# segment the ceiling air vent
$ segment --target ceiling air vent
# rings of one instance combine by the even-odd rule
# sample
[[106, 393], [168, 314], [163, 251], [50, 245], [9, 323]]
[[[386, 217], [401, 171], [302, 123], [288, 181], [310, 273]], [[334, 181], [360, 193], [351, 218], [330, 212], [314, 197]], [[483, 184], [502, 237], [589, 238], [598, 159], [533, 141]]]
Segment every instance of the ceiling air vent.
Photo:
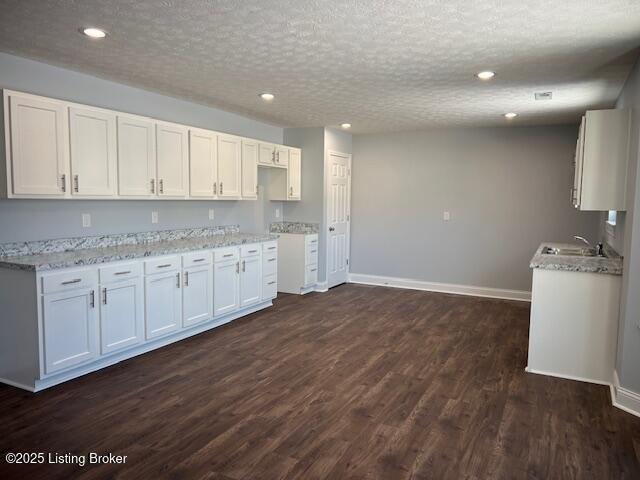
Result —
[[551, 100], [552, 98], [552, 92], [538, 92], [534, 94], [535, 98], [535, 100]]

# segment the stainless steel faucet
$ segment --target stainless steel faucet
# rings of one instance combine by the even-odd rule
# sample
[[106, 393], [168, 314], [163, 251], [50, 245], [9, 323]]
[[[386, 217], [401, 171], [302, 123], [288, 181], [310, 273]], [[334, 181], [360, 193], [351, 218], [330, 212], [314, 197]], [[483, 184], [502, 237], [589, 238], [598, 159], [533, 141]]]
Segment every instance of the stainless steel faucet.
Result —
[[584, 242], [587, 246], [590, 246], [590, 242], [585, 238], [581, 236], [577, 235], [574, 235], [573, 238], [580, 241]]

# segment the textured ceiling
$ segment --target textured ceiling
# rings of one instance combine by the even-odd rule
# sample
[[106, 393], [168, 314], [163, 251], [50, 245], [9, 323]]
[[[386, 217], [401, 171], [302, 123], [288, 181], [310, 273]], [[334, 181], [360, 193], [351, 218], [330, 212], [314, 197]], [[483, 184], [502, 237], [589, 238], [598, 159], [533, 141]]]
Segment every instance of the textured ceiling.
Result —
[[[514, 111], [520, 114], [511, 124], [573, 123], [584, 109], [612, 106], [633, 63], [640, 40], [640, 0], [256, 0], [204, 1], [78, 0], [72, 1], [0, 0], [0, 50], [9, 52], [287, 126], [329, 126], [351, 121], [354, 132], [388, 131], [450, 125], [504, 125], [503, 112]], [[78, 33], [78, 28], [89, 25], [104, 28], [110, 35], [103, 41], [90, 40]], [[496, 70], [497, 76], [490, 82], [480, 82], [473, 74], [484, 69]], [[552, 101], [534, 101], [535, 91], [553, 91]], [[274, 102], [267, 104], [256, 96], [265, 90], [277, 94]]]

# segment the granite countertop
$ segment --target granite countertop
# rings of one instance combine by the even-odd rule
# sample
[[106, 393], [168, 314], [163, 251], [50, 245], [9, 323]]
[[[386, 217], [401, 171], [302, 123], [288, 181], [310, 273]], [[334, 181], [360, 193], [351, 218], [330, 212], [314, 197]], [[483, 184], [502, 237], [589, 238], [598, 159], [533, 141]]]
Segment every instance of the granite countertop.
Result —
[[569, 248], [584, 247], [584, 245], [580, 245], [564, 243], [545, 242], [540, 245], [530, 263], [530, 268], [539, 268], [549, 270], [556, 270], [578, 272], [610, 274], [615, 275], [622, 275], [623, 262], [622, 257], [605, 245], [605, 253], [606, 257], [588, 257], [565, 255], [542, 254], [543, 247]]
[[212, 249], [221, 247], [263, 242], [277, 239], [277, 235], [267, 234], [254, 234], [234, 232], [197, 237], [173, 239], [154, 242], [135, 244], [116, 245], [97, 248], [89, 248], [56, 252], [49, 252], [27, 255], [4, 256], [0, 258], [0, 267], [15, 269], [35, 271], [42, 271], [89, 265], [155, 256], [184, 253], [190, 251]]
[[319, 223], [291, 222], [275, 222], [270, 224], [270, 232], [273, 233], [299, 234], [304, 235], [311, 234], [315, 234], [319, 233]]

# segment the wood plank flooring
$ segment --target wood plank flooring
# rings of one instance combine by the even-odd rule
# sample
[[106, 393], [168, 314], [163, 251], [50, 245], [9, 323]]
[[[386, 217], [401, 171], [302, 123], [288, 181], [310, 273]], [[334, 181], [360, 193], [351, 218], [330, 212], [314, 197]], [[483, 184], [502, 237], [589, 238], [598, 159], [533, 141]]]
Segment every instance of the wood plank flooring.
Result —
[[92, 452], [128, 455], [125, 465], [9, 465], [0, 458], [0, 478], [41, 479], [63, 478], [192, 479], [492, 479], [608, 479], [639, 479], [640, 419], [611, 407], [609, 388], [525, 373], [529, 304], [360, 285], [343, 285], [325, 294], [281, 295], [271, 309], [245, 317], [223, 327], [36, 394], [0, 385], [0, 452], [32, 452], [86, 454]]

